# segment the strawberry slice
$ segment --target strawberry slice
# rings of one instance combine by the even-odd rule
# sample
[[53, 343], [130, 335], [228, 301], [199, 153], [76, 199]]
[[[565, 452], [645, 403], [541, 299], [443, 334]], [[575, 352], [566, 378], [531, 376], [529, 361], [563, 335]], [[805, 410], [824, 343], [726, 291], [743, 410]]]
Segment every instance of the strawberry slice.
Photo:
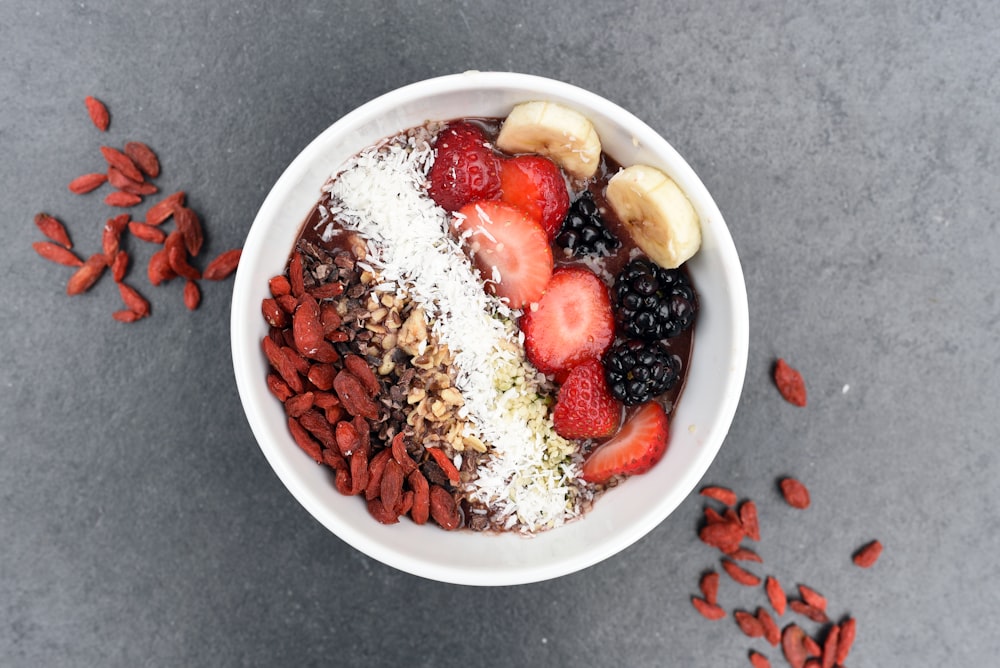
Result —
[[500, 200], [517, 206], [540, 222], [550, 241], [556, 236], [569, 209], [570, 203], [566, 184], [563, 174], [556, 164], [547, 158], [535, 155], [522, 155], [501, 161], [499, 171], [501, 195]]
[[450, 123], [438, 135], [435, 140], [436, 158], [428, 173], [429, 195], [440, 206], [449, 211], [455, 211], [471, 201], [493, 199], [499, 195], [499, 159], [489, 147], [485, 136], [480, 128], [470, 123], [462, 121]]
[[540, 299], [553, 273], [553, 256], [545, 233], [538, 224], [520, 209], [497, 201], [481, 201], [465, 205], [456, 213], [453, 225], [455, 232], [464, 242], [486, 285], [486, 290], [506, 301], [512, 308], [519, 309]]
[[624, 424], [618, 434], [593, 450], [583, 464], [583, 479], [589, 482], [599, 484], [605, 483], [616, 475], [632, 475], [646, 472], [661, 459], [667, 448], [669, 440], [669, 428], [667, 416], [662, 406], [655, 402], [646, 402]]
[[605, 378], [603, 365], [596, 359], [589, 359], [574, 367], [568, 374], [558, 393], [557, 399], [552, 415], [555, 432], [565, 438], [570, 439], [607, 438], [616, 432], [620, 424], [622, 405], [611, 396]]
[[525, 312], [520, 321], [520, 326], [525, 338], [525, 349], [528, 360], [541, 372], [558, 376], [590, 358], [600, 358], [610, 345], [614, 337], [614, 321], [608, 289], [594, 273], [582, 267], [569, 267], [556, 270], [536, 307]]

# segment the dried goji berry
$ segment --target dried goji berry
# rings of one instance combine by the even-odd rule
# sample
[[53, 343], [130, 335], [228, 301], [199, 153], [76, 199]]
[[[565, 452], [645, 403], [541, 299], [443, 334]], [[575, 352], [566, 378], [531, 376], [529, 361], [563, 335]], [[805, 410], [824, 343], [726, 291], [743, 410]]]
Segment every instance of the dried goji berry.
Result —
[[764, 636], [764, 630], [762, 625], [758, 618], [749, 612], [742, 610], [737, 610], [733, 613], [736, 621], [742, 632], [749, 637], [754, 638]]
[[835, 664], [840, 665], [844, 664], [855, 639], [856, 633], [856, 620], [853, 618], [849, 618], [839, 624], [839, 635], [835, 657]]
[[388, 448], [384, 448], [373, 457], [371, 459], [369, 463], [369, 479], [366, 487], [365, 496], [367, 500], [378, 498], [380, 494], [380, 486], [386, 463], [391, 457], [391, 452]]
[[337, 423], [334, 428], [337, 446], [344, 457], [352, 455], [360, 446], [360, 438], [354, 426], [348, 421], [344, 420]]
[[117, 169], [130, 179], [136, 182], [140, 182], [144, 180], [143, 176], [139, 169], [129, 157], [117, 149], [106, 146], [101, 146], [100, 150], [108, 165]]
[[37, 213], [34, 218], [34, 222], [43, 235], [60, 245], [66, 249], [71, 249], [73, 245], [66, 229], [62, 222], [50, 215], [45, 213]]
[[814, 607], [825, 612], [827, 606], [827, 602], [826, 598], [813, 589], [805, 585], [799, 584], [798, 589], [803, 601], [809, 605]]
[[801, 600], [794, 599], [788, 601], [788, 606], [795, 612], [806, 617], [815, 622], [820, 623], [827, 623], [829, 620], [825, 612]]
[[428, 447], [424, 449], [434, 460], [437, 465], [441, 468], [451, 483], [456, 484], [460, 481], [460, 474], [457, 468], [444, 451], [436, 447]]
[[751, 650], [749, 654], [749, 659], [750, 663], [753, 668], [771, 668], [771, 664], [767, 657], [753, 650]]
[[787, 364], [784, 359], [779, 358], [776, 363], [774, 370], [774, 379], [779, 391], [786, 401], [800, 407], [806, 406], [807, 402], [807, 397], [805, 384], [801, 375], [798, 371]]
[[143, 173], [152, 178], [156, 178], [160, 172], [160, 165], [156, 155], [145, 143], [134, 141], [124, 144], [124, 152]]
[[341, 370], [334, 379], [334, 389], [344, 408], [353, 416], [362, 416], [374, 420], [379, 419], [379, 406], [368, 395], [366, 390], [360, 380], [347, 370]]
[[730, 553], [738, 549], [740, 543], [744, 536], [742, 528], [727, 521], [722, 521], [708, 524], [699, 531], [699, 538], [706, 544], [717, 548], [725, 553]]
[[312, 392], [306, 392], [293, 396], [287, 399], [285, 403], [285, 408], [287, 415], [297, 418], [313, 407], [314, 401], [314, 396]]
[[276, 275], [269, 280], [269, 287], [272, 297], [277, 297], [290, 294], [291, 288], [287, 278], [283, 275]]
[[170, 266], [177, 274], [189, 279], [196, 280], [201, 279], [201, 273], [188, 263], [187, 250], [182, 235], [176, 230], [168, 235], [165, 241], [164, 246]]
[[104, 254], [93, 254], [76, 271], [70, 278], [67, 284], [66, 293], [71, 296], [77, 295], [90, 289], [97, 281], [103, 273], [107, 265]]
[[105, 104], [96, 98], [90, 96], [86, 96], [84, 101], [90, 119], [97, 129], [103, 132], [107, 131], [110, 121], [110, 115]]
[[371, 515], [379, 522], [383, 524], [394, 524], [398, 522], [398, 515], [385, 507], [381, 499], [375, 498], [367, 501], [367, 507]]
[[122, 322], [128, 323], [135, 322], [143, 318], [143, 316], [133, 311], [126, 309], [114, 311], [112, 314], [113, 319]]
[[108, 180], [107, 173], [88, 173], [77, 177], [68, 184], [68, 189], [75, 194], [86, 194], [96, 189], [105, 183]]
[[730, 489], [718, 486], [708, 486], [700, 490], [700, 495], [717, 500], [728, 506], [734, 505], [737, 500], [736, 494]]
[[418, 470], [414, 470], [407, 477], [408, 482], [414, 494], [413, 504], [410, 513], [410, 517], [416, 524], [421, 525], [426, 523], [429, 518], [430, 510], [430, 491], [429, 484], [425, 476]]
[[294, 252], [290, 260], [288, 268], [288, 277], [291, 289], [291, 294], [298, 299], [305, 291], [302, 258], [298, 252]]
[[763, 563], [763, 559], [755, 552], [749, 548], [741, 547], [727, 555], [735, 561], [749, 561], [759, 563]]
[[784, 498], [789, 505], [798, 509], [805, 509], [809, 507], [810, 503], [810, 495], [806, 486], [796, 479], [787, 477], [780, 481], [780, 488]]
[[446, 530], [453, 530], [458, 528], [461, 524], [461, 514], [452, 496], [447, 490], [440, 486], [436, 485], [431, 485], [429, 494], [430, 496], [430, 515], [440, 526]]
[[[368, 392], [370, 396], [374, 397], [378, 395], [381, 389], [381, 386], [371, 367], [362, 357], [352, 354], [344, 356], [344, 364], [346, 368], [360, 380]], [[317, 320], [320, 315], [317, 312]], [[320, 330], [322, 330], [322, 324], [320, 324]]]
[[128, 226], [129, 232], [136, 237], [144, 241], [152, 243], [161, 244], [165, 241], [167, 234], [160, 228], [146, 223], [135, 221], [129, 221]]
[[292, 316], [292, 329], [296, 347], [301, 354], [311, 357], [324, 345], [330, 345], [324, 340], [322, 325], [320, 321], [320, 311], [318, 303], [309, 294], [305, 294], [300, 298], [299, 303]]
[[781, 642], [784, 655], [789, 664], [794, 668], [804, 668], [807, 657], [807, 655], [804, 645], [805, 632], [795, 624], [789, 624], [782, 632]]
[[787, 605], [787, 598], [783, 589], [777, 579], [772, 576], [768, 576], [765, 585], [765, 590], [770, 603], [776, 614], [780, 616], [784, 615]]
[[124, 303], [128, 309], [143, 317], [147, 316], [150, 311], [150, 306], [148, 301], [143, 297], [133, 288], [124, 283], [118, 283], [119, 292]]
[[123, 280], [127, 272], [130, 257], [127, 252], [119, 249], [111, 263], [111, 270], [114, 280], [119, 283]]
[[334, 429], [321, 413], [313, 409], [305, 411], [299, 418], [300, 423], [321, 443], [324, 448], [333, 449], [339, 449], [336, 440]]
[[758, 517], [756, 505], [752, 500], [747, 500], [740, 505], [739, 512], [739, 516], [740, 522], [747, 537], [754, 541], [760, 541], [760, 534]]
[[312, 459], [318, 463], [323, 463], [322, 449], [319, 444], [299, 422], [296, 418], [289, 417], [287, 422], [293, 438], [300, 448], [308, 454]]
[[54, 242], [48, 241], [34, 242], [32, 246], [36, 253], [45, 259], [62, 265], [74, 267], [80, 267], [84, 265], [84, 261], [70, 250]]
[[764, 632], [764, 637], [767, 642], [775, 647], [780, 641], [780, 630], [772, 616], [763, 607], [757, 607], [756, 616], [760, 622]]
[[366, 453], [357, 450], [350, 458], [349, 462], [351, 474], [351, 482], [350, 495], [358, 495], [364, 492], [368, 483], [368, 461]]
[[141, 196], [117, 190], [110, 193], [105, 197], [104, 202], [109, 206], [123, 208], [130, 208], [142, 202]]
[[176, 273], [170, 265], [166, 250], [162, 249], [153, 253], [147, 265], [147, 274], [151, 283], [155, 286], [172, 279], [176, 277]]
[[703, 574], [699, 582], [699, 587], [706, 601], [711, 604], [716, 604], [720, 579], [719, 574], [714, 571], [710, 571]]
[[380, 485], [380, 497], [386, 509], [391, 509], [395, 511], [402, 497], [404, 477], [401, 466], [394, 459], [390, 458], [385, 465]]
[[883, 547], [879, 540], [873, 540], [862, 547], [853, 555], [852, 560], [855, 565], [864, 568], [868, 568], [874, 565], [882, 553]]
[[721, 562], [723, 568], [732, 579], [738, 583], [745, 586], [755, 586], [759, 585], [761, 581], [759, 577], [741, 567], [729, 559], [723, 558]]
[[177, 229], [183, 237], [187, 253], [193, 257], [198, 255], [203, 244], [204, 239], [203, 230], [200, 219], [194, 211], [190, 208], [181, 206], [175, 209], [174, 214], [174, 221]]
[[222, 252], [207, 265], [203, 273], [203, 278], [207, 280], [223, 280], [236, 270], [238, 266], [242, 251], [239, 247]]
[[186, 307], [190, 310], [196, 310], [200, 304], [201, 296], [201, 292], [197, 282], [191, 279], [186, 279], [183, 291], [183, 300]]
[[400, 465], [404, 475], [409, 476], [410, 473], [417, 469], [417, 464], [409, 454], [406, 448], [404, 432], [399, 432], [393, 438], [391, 442], [391, 450], [393, 459]]
[[699, 613], [707, 619], [714, 621], [724, 618], [726, 615], [725, 610], [716, 604], [710, 603], [699, 597], [691, 597], [692, 604]]
[[821, 663], [821, 668], [833, 668], [836, 663], [836, 657], [840, 634], [840, 629], [839, 625], [833, 625], [829, 630], [822, 646]]
[[286, 382], [275, 372], [268, 372], [266, 379], [268, 389], [282, 402], [287, 401], [294, 394]]
[[311, 366], [307, 375], [308, 380], [318, 389], [324, 391], [332, 389], [334, 379], [338, 370], [331, 364], [318, 363]]
[[150, 225], [157, 226], [161, 224], [171, 217], [176, 209], [184, 204], [185, 198], [185, 191], [178, 191], [154, 204], [147, 212], [145, 218], [145, 222]]

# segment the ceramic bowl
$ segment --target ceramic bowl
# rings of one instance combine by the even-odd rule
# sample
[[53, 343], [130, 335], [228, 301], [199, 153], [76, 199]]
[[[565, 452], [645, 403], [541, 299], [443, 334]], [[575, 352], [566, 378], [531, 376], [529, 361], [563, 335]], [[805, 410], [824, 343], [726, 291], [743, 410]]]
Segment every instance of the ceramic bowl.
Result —
[[[391, 91], [343, 116], [309, 144], [286, 169], [265, 199], [247, 236], [235, 282], [231, 315], [232, 354], [239, 393], [252, 431], [268, 463], [289, 491], [313, 517], [343, 541], [371, 557], [403, 571], [442, 582], [492, 586], [531, 583], [572, 573], [609, 558], [644, 536], [665, 519], [698, 484], [724, 442], [741, 394], [748, 353], [748, 305], [741, 265], [729, 231], [717, 205], [695, 172], [664, 138], [631, 113], [596, 94], [559, 81], [516, 73], [468, 72], [423, 81]], [[645, 163], [662, 169], [682, 187], [701, 218], [703, 245], [687, 265], [699, 294], [701, 308], [686, 387], [671, 421], [671, 442], [665, 457], [648, 473], [633, 477], [604, 495], [583, 518], [532, 537], [464, 531], [445, 532], [431, 523], [419, 526], [406, 519], [388, 527], [373, 520], [360, 498], [343, 496], [335, 490], [329, 470], [314, 463], [290, 438], [283, 407], [266, 388], [267, 364], [259, 343], [268, 331], [261, 315], [261, 301], [269, 295], [268, 278], [282, 273], [302, 223], [319, 198], [321, 186], [349, 158], [380, 139], [429, 120], [505, 116], [516, 102], [548, 98], [588, 115], [598, 131], [605, 151], [623, 165]]]

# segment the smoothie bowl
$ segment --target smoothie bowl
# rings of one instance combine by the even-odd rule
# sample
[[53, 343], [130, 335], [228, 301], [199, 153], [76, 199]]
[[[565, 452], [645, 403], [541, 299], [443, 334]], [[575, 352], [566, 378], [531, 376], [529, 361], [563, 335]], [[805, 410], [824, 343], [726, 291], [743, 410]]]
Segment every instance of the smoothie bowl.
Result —
[[649, 532], [676, 508], [703, 476], [725, 439], [742, 389], [748, 346], [747, 298], [740, 263], [722, 215], [699, 178], [670, 145], [638, 118], [603, 98], [565, 83], [522, 74], [469, 72], [415, 83], [377, 98], [336, 121], [294, 160], [265, 199], [246, 241], [235, 284], [232, 313], [232, 346], [237, 384], [249, 423], [268, 462], [292, 494], [316, 519], [351, 546], [395, 568], [433, 580], [470, 585], [508, 585], [544, 580], [577, 571], [612, 556]]

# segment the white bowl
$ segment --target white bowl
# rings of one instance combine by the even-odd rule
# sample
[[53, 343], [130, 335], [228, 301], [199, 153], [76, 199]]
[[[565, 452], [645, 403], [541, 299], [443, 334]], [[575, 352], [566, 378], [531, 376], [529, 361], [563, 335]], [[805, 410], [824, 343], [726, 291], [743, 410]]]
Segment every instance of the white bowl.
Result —
[[[742, 388], [748, 352], [748, 310], [745, 283], [735, 247], [720, 211], [697, 175], [671, 145], [637, 117], [602, 97], [565, 83], [529, 75], [493, 72], [469, 72], [432, 79], [402, 87], [367, 103], [341, 118], [309, 144], [284, 172], [264, 201], [247, 237], [235, 281], [231, 323], [232, 351], [238, 388], [250, 426], [269, 464], [294, 497], [322, 524], [347, 543], [371, 557], [406, 572], [439, 581], [471, 585], [510, 585], [544, 580], [575, 572], [612, 556], [644, 536], [668, 516], [696, 486], [720, 449], [731, 423]], [[268, 278], [282, 273], [302, 223], [319, 198], [321, 186], [344, 161], [377, 140], [426, 121], [472, 116], [503, 118], [518, 101], [550, 99], [579, 110], [593, 121], [607, 153], [623, 164], [645, 163], [661, 168], [675, 180], [691, 200], [702, 221], [703, 245], [688, 265], [699, 295], [701, 308], [686, 387], [671, 422], [671, 443], [663, 460], [648, 473], [633, 477], [603, 496], [584, 518], [532, 537], [444, 531], [433, 525], [418, 526], [406, 519], [388, 527], [375, 522], [360, 499], [342, 496], [334, 489], [331, 473], [308, 458], [290, 438], [283, 408], [266, 387], [267, 364], [259, 344], [267, 332], [259, 305], [269, 295]]]

